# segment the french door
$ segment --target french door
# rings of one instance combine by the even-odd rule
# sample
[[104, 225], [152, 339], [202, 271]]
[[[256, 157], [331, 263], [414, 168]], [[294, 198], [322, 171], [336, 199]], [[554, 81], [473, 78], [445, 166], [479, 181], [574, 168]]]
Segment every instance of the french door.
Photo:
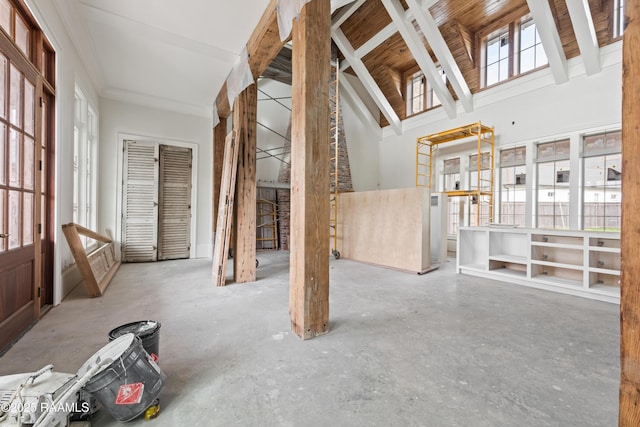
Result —
[[[0, 354], [35, 321], [39, 318], [43, 306], [52, 302], [52, 278], [51, 274], [52, 246], [51, 212], [53, 195], [49, 190], [52, 173], [53, 85], [46, 80], [53, 77], [53, 52], [27, 11], [8, 0], [0, 0]], [[45, 102], [50, 105], [45, 111]]]

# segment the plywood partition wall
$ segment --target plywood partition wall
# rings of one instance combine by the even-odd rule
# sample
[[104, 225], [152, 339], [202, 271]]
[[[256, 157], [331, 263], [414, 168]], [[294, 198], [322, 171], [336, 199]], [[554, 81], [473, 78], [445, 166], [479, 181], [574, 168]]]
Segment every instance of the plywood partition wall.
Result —
[[348, 193], [339, 194], [338, 247], [341, 257], [419, 273], [430, 268], [430, 244], [429, 225], [430, 193], [425, 187]]

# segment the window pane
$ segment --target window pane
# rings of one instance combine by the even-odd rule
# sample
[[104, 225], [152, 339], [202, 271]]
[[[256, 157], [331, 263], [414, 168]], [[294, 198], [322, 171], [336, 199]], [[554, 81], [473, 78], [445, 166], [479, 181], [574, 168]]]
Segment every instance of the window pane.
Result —
[[0, 185], [6, 185], [7, 180], [6, 177], [6, 171], [5, 167], [6, 161], [6, 155], [7, 147], [5, 130], [6, 132], [6, 126], [2, 123], [0, 123]]
[[535, 48], [535, 53], [536, 57], [535, 60], [535, 66], [536, 68], [548, 64], [548, 60], [544, 47], [540, 42]]
[[21, 176], [20, 178], [21, 166], [22, 166], [20, 153], [21, 147], [21, 135], [14, 130], [10, 130], [9, 153], [9, 185], [13, 187], [21, 187]]
[[505, 59], [509, 57], [509, 43], [508, 34], [507, 34], [500, 36], [500, 60]]
[[486, 74], [486, 86], [489, 86], [499, 82], [499, 63], [495, 63], [495, 64], [490, 65], [487, 67]]
[[13, 249], [20, 246], [21, 238], [21, 232], [20, 228], [21, 222], [20, 204], [21, 200], [21, 193], [17, 191], [9, 191], [8, 222], [9, 226], [8, 231], [9, 235], [8, 242], [8, 248]]
[[10, 70], [10, 122], [18, 127], [22, 127], [22, 103], [21, 99], [22, 83], [22, 74], [15, 66], [11, 65]]
[[29, 43], [29, 29], [27, 25], [20, 16], [16, 13], [15, 37], [15, 41], [17, 46], [24, 52], [28, 58], [30, 54]]
[[533, 26], [533, 21], [529, 20], [521, 25], [520, 42], [521, 46], [521, 50], [523, 50], [533, 46], [536, 41], [536, 29], [534, 24]]
[[30, 190], [34, 190], [34, 182], [35, 160], [35, 147], [34, 140], [27, 136], [24, 136], [24, 151], [23, 153], [24, 165], [23, 188]]
[[46, 207], [47, 209], [46, 201], [46, 197], [43, 193], [43, 195], [41, 195], [41, 210], [40, 215], [41, 213], [40, 222], [41, 226], [40, 233], [40, 238], [43, 239], [45, 238], [45, 231], [47, 226]]
[[23, 193], [24, 198], [23, 211], [23, 246], [31, 245], [33, 242], [33, 230], [34, 218], [33, 203], [34, 195], [31, 193]]
[[25, 90], [24, 101], [25, 105], [24, 110], [24, 131], [30, 135], [34, 135], [34, 118], [35, 96], [35, 88], [33, 84], [26, 79], [25, 80]]
[[535, 58], [534, 54], [535, 54], [534, 48], [530, 48], [521, 52], [520, 57], [520, 73], [524, 73], [531, 70], [535, 68]]
[[6, 101], [5, 103], [7, 93], [6, 92], [6, 85], [5, 87], [7, 68], [7, 58], [0, 54], [0, 117], [7, 119], [6, 118]]
[[497, 38], [492, 40], [487, 43], [487, 64], [489, 65], [494, 63], [498, 61], [499, 59], [499, 38]]
[[504, 60], [500, 62], [499, 79], [500, 81], [508, 79], [509, 75], [508, 66], [509, 65], [508, 60]]
[[5, 30], [7, 34], [11, 35], [11, 6], [8, 0], [0, 0], [0, 26]]

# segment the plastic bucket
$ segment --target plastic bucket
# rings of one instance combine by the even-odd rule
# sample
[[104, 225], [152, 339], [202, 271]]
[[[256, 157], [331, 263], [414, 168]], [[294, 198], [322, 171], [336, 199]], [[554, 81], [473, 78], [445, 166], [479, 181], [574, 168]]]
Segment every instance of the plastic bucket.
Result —
[[158, 321], [146, 320], [129, 323], [118, 327], [109, 332], [109, 340], [111, 341], [127, 333], [132, 333], [140, 339], [145, 350], [157, 363], [159, 356], [159, 332], [161, 325]]
[[84, 389], [93, 395], [100, 404], [117, 420], [127, 422], [144, 413], [147, 408], [151, 406], [158, 397], [166, 379], [165, 375], [144, 349], [140, 340], [131, 332], [115, 339], [93, 355], [80, 369], [77, 374], [81, 377], [96, 364], [103, 365], [92, 378], [85, 384]]

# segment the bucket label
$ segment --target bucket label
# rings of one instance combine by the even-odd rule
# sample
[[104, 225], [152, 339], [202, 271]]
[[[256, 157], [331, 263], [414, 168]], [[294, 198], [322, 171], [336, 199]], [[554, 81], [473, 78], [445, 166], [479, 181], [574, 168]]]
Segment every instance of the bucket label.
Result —
[[116, 397], [115, 404], [122, 405], [131, 405], [140, 403], [142, 398], [144, 387], [144, 383], [135, 383], [131, 384], [125, 384], [119, 387], [118, 393]]

